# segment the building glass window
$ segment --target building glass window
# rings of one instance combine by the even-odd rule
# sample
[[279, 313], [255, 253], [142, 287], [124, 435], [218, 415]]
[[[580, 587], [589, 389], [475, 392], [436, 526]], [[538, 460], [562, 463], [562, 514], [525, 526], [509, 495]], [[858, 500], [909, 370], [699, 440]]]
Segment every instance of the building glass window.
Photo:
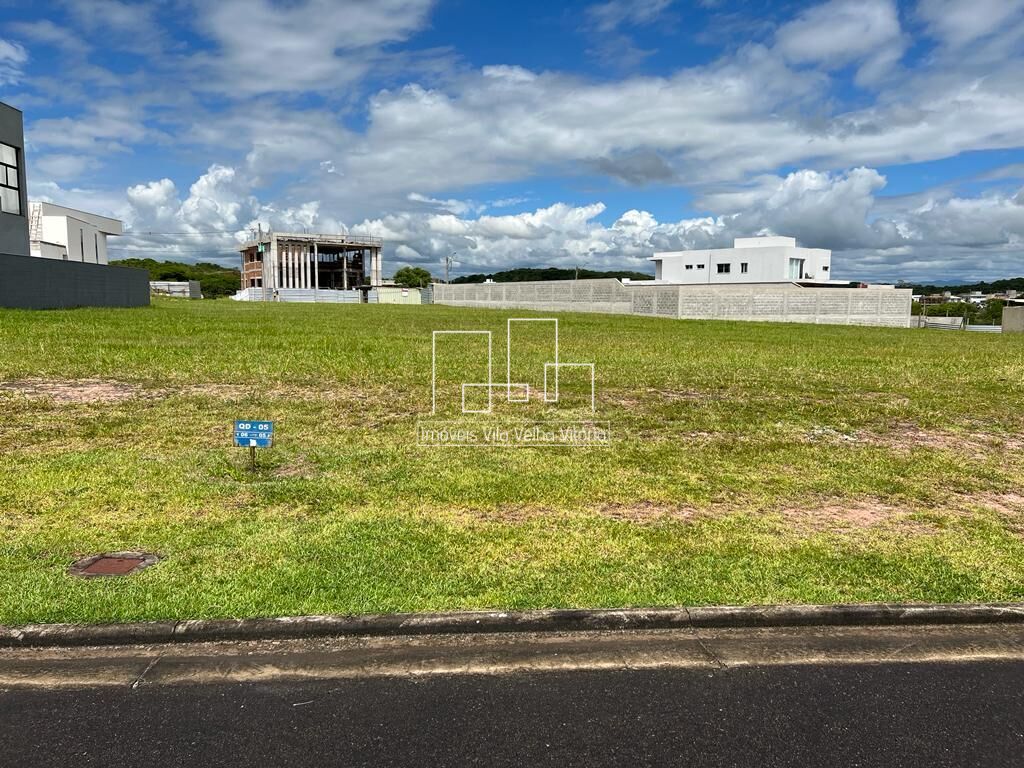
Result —
[[727, 263], [721, 263], [717, 265], [717, 273], [722, 274], [730, 273], [731, 269], [731, 265]]
[[691, 270], [693, 269], [693, 265], [692, 264], [688, 264], [684, 266], [686, 270]]
[[744, 262], [740, 264], [741, 268], [741, 273], [745, 274], [748, 273], [748, 263]]
[[12, 214], [21, 215], [20, 189], [18, 165], [18, 149], [9, 145], [0, 143], [0, 211]]

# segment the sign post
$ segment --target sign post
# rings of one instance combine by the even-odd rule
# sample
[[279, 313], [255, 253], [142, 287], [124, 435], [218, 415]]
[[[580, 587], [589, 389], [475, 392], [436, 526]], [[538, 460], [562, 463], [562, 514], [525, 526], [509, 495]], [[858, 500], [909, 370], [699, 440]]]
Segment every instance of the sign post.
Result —
[[247, 420], [235, 420], [234, 425], [234, 441], [236, 446], [249, 448], [250, 460], [250, 467], [252, 471], [256, 471], [256, 448], [271, 448], [273, 441], [274, 425], [272, 421]]

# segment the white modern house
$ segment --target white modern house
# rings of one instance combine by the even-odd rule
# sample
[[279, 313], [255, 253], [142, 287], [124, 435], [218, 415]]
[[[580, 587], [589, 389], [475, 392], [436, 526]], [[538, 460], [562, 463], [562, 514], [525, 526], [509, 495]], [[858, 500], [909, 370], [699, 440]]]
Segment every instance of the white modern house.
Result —
[[30, 202], [29, 207], [29, 228], [30, 250], [32, 256], [59, 260], [99, 264], [108, 265], [107, 237], [111, 235], [118, 236], [123, 234], [122, 221], [45, 202]]
[[648, 260], [655, 261], [657, 281], [671, 284], [694, 285], [716, 284], [797, 283], [826, 284], [832, 282], [830, 272], [831, 250], [799, 248], [795, 238], [771, 236], [745, 238], [735, 238], [733, 248], [666, 252], [657, 252]]

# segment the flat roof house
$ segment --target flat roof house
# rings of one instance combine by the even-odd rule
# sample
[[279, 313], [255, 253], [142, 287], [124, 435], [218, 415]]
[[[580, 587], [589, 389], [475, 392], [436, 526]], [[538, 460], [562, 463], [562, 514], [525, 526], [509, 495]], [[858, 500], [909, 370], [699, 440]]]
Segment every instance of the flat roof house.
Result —
[[0, 307], [24, 309], [53, 309], [89, 306], [132, 307], [149, 305], [148, 271], [107, 265], [105, 239], [107, 234], [121, 234], [121, 223], [114, 220], [46, 203], [30, 207], [27, 200], [22, 112], [0, 102]]
[[104, 265], [108, 265], [107, 239], [109, 235], [120, 236], [123, 232], [122, 221], [46, 202], [31, 202], [30, 207], [29, 224], [31, 255], [37, 257]]
[[694, 285], [715, 284], [788, 283], [826, 284], [832, 282], [830, 272], [831, 250], [799, 248], [795, 238], [771, 236], [745, 238], [735, 238], [733, 248], [664, 252], [659, 252], [649, 259], [655, 262], [656, 280], [672, 284]]

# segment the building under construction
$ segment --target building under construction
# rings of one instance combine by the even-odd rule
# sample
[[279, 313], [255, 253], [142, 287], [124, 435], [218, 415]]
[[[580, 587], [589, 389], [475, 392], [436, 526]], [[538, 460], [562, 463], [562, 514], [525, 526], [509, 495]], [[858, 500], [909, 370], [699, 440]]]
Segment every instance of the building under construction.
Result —
[[251, 300], [289, 300], [293, 292], [366, 290], [381, 286], [381, 257], [382, 241], [378, 238], [340, 234], [336, 235], [316, 234], [272, 233], [263, 234], [241, 246], [242, 265], [241, 276], [241, 291]]

